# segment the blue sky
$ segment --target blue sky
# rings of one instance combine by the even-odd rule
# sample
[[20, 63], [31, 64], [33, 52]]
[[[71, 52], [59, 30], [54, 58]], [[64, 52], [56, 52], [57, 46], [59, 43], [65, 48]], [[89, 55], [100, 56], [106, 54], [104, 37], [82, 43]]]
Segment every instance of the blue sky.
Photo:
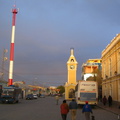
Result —
[[[120, 9], [120, 0], [59, 0], [16, 0], [16, 7], [19, 8], [19, 12], [18, 12], [16, 21], [15, 42], [14, 72], [14, 76], [13, 81], [24, 81], [28, 84], [43, 85], [51, 85], [55, 86], [62, 85], [67, 81], [67, 68], [66, 63], [69, 58], [70, 54], [70, 48], [74, 48], [74, 54], [78, 63], [77, 80], [81, 80], [81, 65], [86, 62], [87, 59], [101, 58], [101, 53], [114, 37], [119, 33], [120, 27], [120, 17], [119, 13]], [[5, 63], [5, 76], [6, 82], [8, 79], [9, 67], [9, 55], [11, 38], [12, 22], [12, 15], [11, 10], [15, 2], [15, 0], [0, 0], [0, 71], [2, 67], [2, 58], [3, 48], [8, 49], [8, 53], [5, 53], [8, 59]]]

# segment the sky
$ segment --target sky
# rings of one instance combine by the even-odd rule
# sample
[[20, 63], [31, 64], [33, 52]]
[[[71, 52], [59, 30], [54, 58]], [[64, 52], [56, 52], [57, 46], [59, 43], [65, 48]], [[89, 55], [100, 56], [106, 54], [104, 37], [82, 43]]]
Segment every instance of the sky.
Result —
[[9, 66], [10, 47], [12, 28], [12, 15], [11, 10], [16, 3], [16, 8], [20, 8], [16, 18], [15, 37], [14, 65], [13, 81], [23, 81], [27, 84], [39, 85], [44, 86], [55, 86], [64, 85], [67, 80], [67, 66], [66, 64], [70, 56], [70, 49], [74, 47], [74, 55], [78, 63], [77, 76], [77, 80], [81, 80], [81, 67], [88, 59], [92, 59], [101, 58], [101, 53], [116, 35], [120, 30], [120, 17], [119, 13], [120, 9], [120, 0], [0, 0], [0, 73], [2, 70], [2, 66], [3, 50], [6, 49], [9, 51], [4, 55], [9, 59], [4, 62], [4, 79], [8, 82]]

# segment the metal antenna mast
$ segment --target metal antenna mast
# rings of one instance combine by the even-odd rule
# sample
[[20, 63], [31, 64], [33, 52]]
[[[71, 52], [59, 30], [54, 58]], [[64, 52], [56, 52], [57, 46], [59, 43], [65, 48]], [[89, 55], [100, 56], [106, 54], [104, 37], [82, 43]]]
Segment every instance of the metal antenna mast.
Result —
[[18, 9], [16, 9], [16, 5], [14, 5], [14, 8], [12, 10], [13, 15], [12, 20], [12, 32], [11, 39], [10, 52], [10, 58], [9, 71], [9, 76], [8, 85], [12, 85], [13, 83], [13, 67], [14, 63], [13, 65], [14, 61], [14, 46], [15, 34], [15, 30], [16, 16], [17, 12], [18, 14]]

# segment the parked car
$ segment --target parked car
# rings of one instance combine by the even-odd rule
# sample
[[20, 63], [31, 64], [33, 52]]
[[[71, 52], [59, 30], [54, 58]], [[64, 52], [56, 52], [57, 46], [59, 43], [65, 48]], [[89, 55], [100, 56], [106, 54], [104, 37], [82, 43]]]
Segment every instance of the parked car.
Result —
[[17, 103], [17, 102], [12, 96], [8, 95], [2, 95], [1, 98], [1, 102], [4, 103]]
[[30, 100], [34, 99], [33, 94], [29, 94], [26, 96], [26, 100]]
[[45, 96], [46, 95], [42, 94], [41, 93], [40, 98], [45, 98]]
[[37, 94], [33, 94], [33, 98], [36, 99], [38, 98]]

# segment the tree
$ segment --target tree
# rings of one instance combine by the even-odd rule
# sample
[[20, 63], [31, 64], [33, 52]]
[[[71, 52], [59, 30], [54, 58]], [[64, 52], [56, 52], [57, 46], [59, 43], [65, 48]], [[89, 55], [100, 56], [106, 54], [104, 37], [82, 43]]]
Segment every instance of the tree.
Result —
[[65, 87], [61, 85], [62, 86], [58, 86], [57, 89], [60, 89], [59, 93], [61, 94], [65, 92]]
[[98, 86], [101, 86], [102, 82], [101, 75], [102, 77], [101, 72], [101, 70], [97, 69], [92, 72], [93, 76], [88, 77], [86, 81], [96, 81], [98, 84]]

